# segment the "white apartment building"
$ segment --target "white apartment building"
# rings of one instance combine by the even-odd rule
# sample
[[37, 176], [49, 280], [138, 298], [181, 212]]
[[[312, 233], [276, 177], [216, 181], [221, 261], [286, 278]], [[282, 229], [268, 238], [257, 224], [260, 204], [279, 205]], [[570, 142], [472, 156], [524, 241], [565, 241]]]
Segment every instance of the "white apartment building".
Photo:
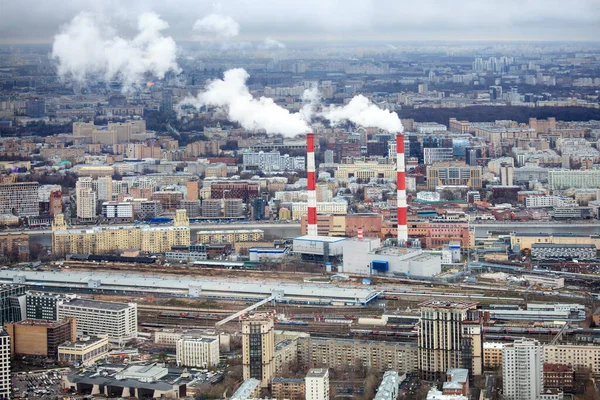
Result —
[[102, 205], [102, 214], [105, 218], [114, 219], [132, 219], [134, 215], [133, 202], [104, 202]]
[[265, 152], [261, 151], [259, 152], [248, 152], [243, 154], [243, 164], [245, 168], [250, 167], [257, 168], [263, 171], [282, 171], [305, 170], [305, 157], [291, 157], [287, 154], [282, 156], [279, 151]]
[[11, 385], [11, 354], [10, 337], [6, 331], [2, 330], [0, 333], [0, 399], [10, 399]]
[[305, 378], [305, 400], [329, 400], [329, 373], [328, 369], [318, 368], [310, 369]]
[[84, 220], [88, 220], [96, 218], [96, 211], [97, 195], [91, 188], [87, 187], [79, 187], [79, 181], [77, 181], [76, 196], [77, 218]]
[[525, 204], [527, 208], [535, 208], [558, 207], [578, 207], [577, 201], [576, 203], [574, 199], [559, 196], [549, 195], [547, 196], [529, 196], [525, 198]]
[[537, 340], [520, 339], [511, 344], [505, 345], [502, 350], [502, 360], [503, 392], [504, 398], [508, 400], [537, 400], [543, 388], [543, 377], [544, 349]]
[[199, 338], [182, 338], [177, 341], [176, 348], [176, 360], [178, 366], [205, 368], [211, 367], [218, 364], [220, 355], [219, 350], [219, 340], [215, 337], [201, 337]]
[[76, 318], [77, 335], [95, 336], [108, 335], [109, 342], [114, 343], [122, 344], [129, 340], [137, 337], [137, 304], [133, 303], [118, 303], [84, 299], [75, 299], [58, 305], [58, 321], [67, 318]]
[[594, 188], [600, 188], [600, 169], [593, 170], [548, 170], [548, 188], [551, 190], [564, 190], [572, 188], [585, 188], [589, 189]]

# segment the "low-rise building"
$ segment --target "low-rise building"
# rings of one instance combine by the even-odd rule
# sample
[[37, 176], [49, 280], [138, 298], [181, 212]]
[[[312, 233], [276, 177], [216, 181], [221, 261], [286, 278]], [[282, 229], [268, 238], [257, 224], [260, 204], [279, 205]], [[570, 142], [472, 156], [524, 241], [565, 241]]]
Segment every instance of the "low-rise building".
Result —
[[79, 373], [63, 375], [61, 386], [62, 390], [71, 390], [79, 394], [91, 394], [92, 396], [150, 398], [181, 398], [187, 396], [187, 386], [193, 379], [182, 369], [165, 367], [156, 364], [140, 365], [136, 364], [127, 366], [119, 365], [103, 365], [95, 369], [85, 370]]
[[218, 364], [220, 355], [219, 350], [219, 341], [217, 337], [207, 337], [193, 338], [185, 337], [178, 340], [176, 346], [176, 358], [178, 366], [182, 366], [202, 368], [207, 368], [212, 367]]
[[90, 365], [103, 358], [108, 354], [109, 348], [109, 343], [107, 335], [100, 337], [82, 337], [74, 341], [68, 341], [61, 344], [58, 348], [58, 359], [59, 363], [71, 365], [82, 366]]
[[574, 368], [570, 365], [544, 363], [543, 368], [543, 382], [545, 388], [554, 388], [559, 389], [564, 392], [573, 390], [574, 386]]
[[273, 398], [278, 399], [301, 400], [305, 399], [305, 383], [304, 379], [298, 378], [273, 378], [272, 383], [272, 392]]

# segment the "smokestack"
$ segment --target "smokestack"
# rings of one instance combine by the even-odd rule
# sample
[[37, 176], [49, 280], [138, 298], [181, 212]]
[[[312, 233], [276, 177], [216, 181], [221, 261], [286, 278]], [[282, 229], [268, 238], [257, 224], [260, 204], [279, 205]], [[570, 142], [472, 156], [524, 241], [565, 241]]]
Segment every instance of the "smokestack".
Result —
[[360, 241], [364, 240], [363, 239], [363, 229], [364, 228], [360, 227], [357, 230], [357, 239]]
[[308, 191], [308, 214], [307, 235], [312, 236], [318, 236], [317, 223], [316, 185], [315, 159], [314, 152], [314, 134], [309, 132], [306, 136], [307, 140], [307, 169]]
[[396, 137], [397, 163], [397, 217], [398, 223], [397, 227], [398, 235], [398, 245], [400, 246], [407, 243], [408, 239], [407, 216], [406, 189], [405, 167], [404, 146], [404, 134], [397, 134]]

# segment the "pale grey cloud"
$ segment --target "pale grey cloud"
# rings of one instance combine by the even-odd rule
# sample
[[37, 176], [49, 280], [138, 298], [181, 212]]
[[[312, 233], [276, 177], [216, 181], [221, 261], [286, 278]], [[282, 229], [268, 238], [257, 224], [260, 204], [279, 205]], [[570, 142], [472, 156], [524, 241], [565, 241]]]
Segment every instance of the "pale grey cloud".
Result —
[[336, 39], [379, 39], [389, 41], [429, 39], [461, 39], [465, 40], [504, 39], [583, 40], [596, 40], [600, 35], [600, 9], [598, 0], [339, 0], [222, 0], [216, 8], [212, 0], [134, 0], [128, 1], [106, 0], [101, 1], [91, 0], [0, 0], [0, 38], [5, 41], [51, 41], [58, 29], [81, 11], [96, 13], [118, 21], [121, 27], [135, 27], [135, 21], [142, 12], [154, 11], [169, 23], [170, 29], [164, 33], [181, 40], [194, 39], [192, 28], [195, 21], [215, 12], [231, 18], [241, 26], [239, 40], [262, 40], [266, 37], [275, 37], [281, 41], [302, 39], [313, 40]]

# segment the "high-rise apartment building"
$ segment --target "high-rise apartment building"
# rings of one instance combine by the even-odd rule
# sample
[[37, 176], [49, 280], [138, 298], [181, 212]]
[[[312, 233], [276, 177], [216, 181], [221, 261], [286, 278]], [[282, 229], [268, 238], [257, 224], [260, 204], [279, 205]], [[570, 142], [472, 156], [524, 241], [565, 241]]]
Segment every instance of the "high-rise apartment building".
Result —
[[443, 378], [447, 370], [451, 368], [461, 368], [468, 369], [470, 376], [482, 375], [483, 365], [483, 352], [481, 319], [476, 302], [456, 301], [428, 301], [420, 304], [421, 316], [421, 323], [418, 340], [419, 356], [419, 368], [422, 379], [429, 380], [438, 380]]
[[329, 399], [329, 370], [325, 368], [314, 368], [310, 369], [305, 378], [305, 396], [306, 400], [325, 400]]
[[39, 216], [39, 200], [38, 196], [39, 184], [38, 182], [24, 182], [22, 183], [4, 183], [0, 184], [0, 214], [11, 214], [19, 216], [23, 216], [32, 217]]
[[83, 177], [78, 180], [76, 184], [76, 199], [77, 217], [81, 220], [93, 220], [96, 216], [96, 206], [98, 198], [96, 193], [93, 189], [93, 181], [91, 177]]
[[11, 357], [10, 338], [7, 332], [1, 329], [0, 334], [0, 399], [10, 399], [11, 385]]
[[511, 344], [507, 344], [503, 349], [502, 364], [503, 388], [503, 395], [506, 400], [537, 400], [543, 388], [543, 368], [544, 352], [543, 348], [537, 340], [519, 339]]
[[243, 373], [244, 381], [253, 378], [260, 380], [262, 387], [267, 387], [271, 381], [275, 370], [274, 355], [274, 350], [275, 346], [274, 339], [274, 326], [273, 315], [269, 313], [256, 313], [245, 316], [242, 322], [243, 348]]

